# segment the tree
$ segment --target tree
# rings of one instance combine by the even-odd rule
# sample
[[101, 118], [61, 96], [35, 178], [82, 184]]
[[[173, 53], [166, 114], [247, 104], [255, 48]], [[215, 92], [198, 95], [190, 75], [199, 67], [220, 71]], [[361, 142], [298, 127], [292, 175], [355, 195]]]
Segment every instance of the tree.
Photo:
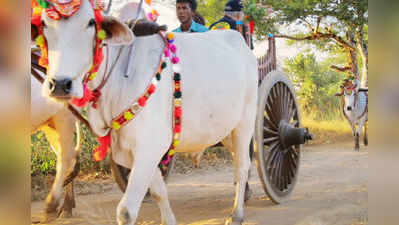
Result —
[[[267, 32], [274, 29], [280, 25], [297, 25], [298, 28], [294, 30], [293, 34], [276, 33], [275, 38], [285, 38], [297, 41], [306, 41], [317, 46], [322, 49], [331, 49], [336, 52], [341, 51], [347, 55], [346, 65], [333, 65], [331, 68], [341, 72], [346, 72], [358, 78], [362, 78], [362, 83], [367, 85], [368, 73], [368, 0], [246, 0], [247, 4], [252, 3], [265, 10], [270, 7], [274, 10], [271, 15], [264, 19], [271, 21], [273, 27], [262, 27], [256, 31], [263, 36]], [[254, 22], [262, 24], [262, 18]]]
[[301, 53], [291, 59], [286, 60], [284, 69], [289, 75], [297, 91], [297, 95], [300, 102], [303, 112], [314, 119], [318, 120], [322, 119], [324, 120], [334, 118], [341, 114], [339, 105], [340, 99], [335, 96], [342, 80], [342, 75], [334, 70], [329, 69], [329, 66], [334, 59], [328, 59], [322, 62], [318, 62], [314, 53], [304, 52], [306, 53]]
[[227, 3], [227, 0], [199, 0], [198, 3], [198, 8], [197, 10], [199, 14], [203, 16], [206, 20], [208, 26], [223, 17], [224, 13], [225, 4]]

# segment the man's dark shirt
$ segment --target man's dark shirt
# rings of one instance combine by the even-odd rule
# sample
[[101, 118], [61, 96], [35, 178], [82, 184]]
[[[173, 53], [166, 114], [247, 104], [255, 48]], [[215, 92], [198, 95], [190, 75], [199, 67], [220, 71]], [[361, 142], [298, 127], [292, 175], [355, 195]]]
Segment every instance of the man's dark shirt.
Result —
[[[230, 29], [237, 30], [237, 24], [236, 20], [235, 20], [230, 17], [225, 15], [225, 16], [216, 22], [212, 24], [209, 28], [209, 30], [226, 30]], [[246, 27], [244, 24], [243, 28], [243, 32], [242, 34], [245, 40], [246, 40]], [[251, 37], [250, 44], [250, 48], [253, 49], [253, 46], [252, 39]]]

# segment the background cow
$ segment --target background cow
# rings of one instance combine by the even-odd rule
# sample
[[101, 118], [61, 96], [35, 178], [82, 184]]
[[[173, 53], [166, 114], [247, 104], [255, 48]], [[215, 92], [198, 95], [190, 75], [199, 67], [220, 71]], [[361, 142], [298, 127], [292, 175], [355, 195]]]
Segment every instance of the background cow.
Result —
[[[39, 130], [43, 131], [54, 152], [56, 153], [57, 157], [56, 176], [51, 190], [46, 199], [45, 213], [44, 216], [43, 221], [47, 221], [52, 219], [57, 216], [68, 217], [72, 215], [72, 210], [75, 206], [73, 187], [73, 181], [66, 185], [66, 180], [71, 181], [71, 177], [67, 177], [72, 171], [76, 170], [75, 166], [79, 166], [77, 159], [80, 147], [80, 136], [79, 125], [72, 113], [62, 104], [50, 101], [41, 95], [41, 84], [39, 81], [32, 77], [31, 82], [31, 133]], [[64, 185], [65, 187], [65, 197], [63, 205], [58, 209], [62, 194], [62, 192]], [[76, 146], [74, 142], [74, 131], [77, 135]]]
[[364, 130], [364, 145], [368, 146], [368, 135], [367, 131], [368, 115], [368, 89], [359, 88], [359, 84], [360, 82], [356, 80], [353, 82], [350, 80], [345, 80], [344, 84], [341, 87], [342, 91], [335, 96], [342, 96], [342, 102], [343, 112], [345, 117], [351, 126], [354, 137], [355, 143], [354, 149], [358, 152], [360, 147], [359, 143], [359, 139], [363, 128]]

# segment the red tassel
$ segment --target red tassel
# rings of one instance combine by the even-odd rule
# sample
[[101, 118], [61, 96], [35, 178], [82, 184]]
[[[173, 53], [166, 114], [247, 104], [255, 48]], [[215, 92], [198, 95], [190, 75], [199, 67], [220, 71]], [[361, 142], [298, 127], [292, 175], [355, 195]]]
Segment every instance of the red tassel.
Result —
[[139, 98], [138, 100], [138, 104], [142, 107], [144, 107], [146, 104], [147, 98], [143, 96], [144, 97]]
[[175, 125], [175, 133], [180, 133], [181, 131], [181, 125]]
[[150, 94], [153, 94], [155, 92], [156, 88], [154, 84], [151, 84], [148, 90], [149, 95]]
[[102, 161], [106, 158], [108, 151], [108, 149], [111, 143], [111, 135], [109, 132], [109, 134], [103, 137], [99, 137], [98, 139], [99, 147], [96, 148], [93, 152], [93, 157], [95, 161], [100, 162], [98, 161]]
[[182, 108], [180, 107], [176, 107], [175, 110], [175, 117], [177, 118], [181, 118], [182, 114]]
[[78, 107], [84, 107], [88, 102], [92, 100], [94, 96], [92, 91], [84, 84], [84, 93], [83, 97], [79, 99], [80, 98], [73, 98], [71, 102], [74, 105]]
[[252, 19], [252, 22], [251, 20], [249, 24], [250, 28], [250, 33], [253, 34], [254, 32], [255, 23]]

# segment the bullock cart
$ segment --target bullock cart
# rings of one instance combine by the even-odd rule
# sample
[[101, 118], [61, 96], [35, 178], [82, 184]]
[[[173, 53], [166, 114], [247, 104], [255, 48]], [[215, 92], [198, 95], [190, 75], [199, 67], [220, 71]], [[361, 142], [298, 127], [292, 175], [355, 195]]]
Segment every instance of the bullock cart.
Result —
[[[287, 76], [282, 72], [277, 70], [276, 51], [275, 37], [269, 37], [268, 41], [269, 45], [267, 53], [262, 57], [258, 58], [258, 74], [259, 78], [258, 97], [258, 108], [254, 136], [250, 146], [251, 150], [251, 159], [255, 158], [256, 163], [259, 176], [265, 192], [274, 203], [278, 204], [284, 202], [289, 197], [293, 190], [297, 181], [300, 164], [301, 152], [301, 145], [307, 141], [313, 139], [307, 128], [302, 128], [301, 124], [299, 108], [293, 86]], [[111, 158], [111, 163], [114, 177], [121, 190], [125, 191], [130, 173], [130, 169], [117, 165]], [[174, 161], [168, 171], [167, 177], [174, 166]]]

